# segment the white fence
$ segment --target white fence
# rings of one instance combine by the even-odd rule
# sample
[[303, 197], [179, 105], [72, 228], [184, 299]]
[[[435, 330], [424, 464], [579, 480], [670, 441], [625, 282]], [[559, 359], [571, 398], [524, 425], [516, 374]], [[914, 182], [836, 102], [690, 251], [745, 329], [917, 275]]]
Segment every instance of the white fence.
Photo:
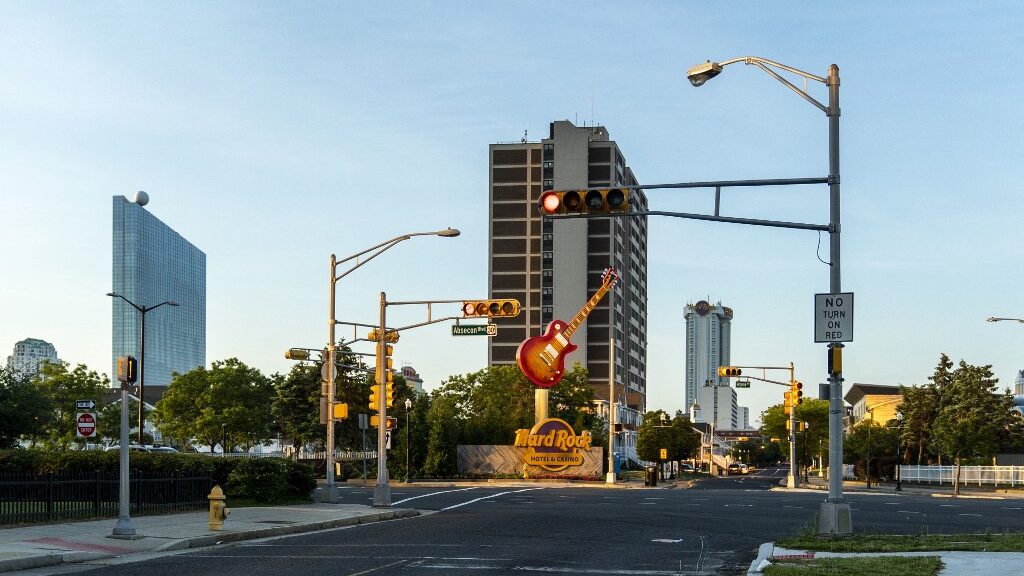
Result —
[[[1024, 466], [961, 466], [960, 483], [967, 485], [1020, 486], [1024, 486]], [[932, 466], [904, 465], [899, 468], [901, 481], [952, 484], [956, 473], [955, 466]]]

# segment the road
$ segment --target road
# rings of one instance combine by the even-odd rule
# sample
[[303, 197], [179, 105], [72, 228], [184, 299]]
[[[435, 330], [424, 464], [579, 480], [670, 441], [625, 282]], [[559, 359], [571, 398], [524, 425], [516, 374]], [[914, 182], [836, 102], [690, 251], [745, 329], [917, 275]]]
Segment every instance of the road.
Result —
[[[393, 506], [419, 509], [424, 513], [418, 517], [163, 556], [139, 563], [102, 566], [95, 576], [179, 576], [183, 574], [277, 576], [293, 574], [370, 575], [489, 575], [535, 573], [578, 575], [675, 575], [744, 573], [760, 544], [811, 526], [824, 492], [769, 491], [786, 472], [768, 469], [749, 476], [708, 479], [689, 489], [574, 487], [528, 484], [442, 488], [394, 483]], [[887, 493], [849, 495], [857, 530], [909, 533], [1024, 530], [1023, 500], [955, 500]], [[373, 488], [349, 484], [342, 487], [343, 502], [371, 504]], [[60, 572], [77, 572], [96, 567], [68, 566]]]

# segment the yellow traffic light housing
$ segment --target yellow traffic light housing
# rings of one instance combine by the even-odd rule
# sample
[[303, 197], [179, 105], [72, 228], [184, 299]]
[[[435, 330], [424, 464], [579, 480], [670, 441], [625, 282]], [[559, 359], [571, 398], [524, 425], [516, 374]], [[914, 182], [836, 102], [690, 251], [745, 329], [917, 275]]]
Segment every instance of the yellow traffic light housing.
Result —
[[374, 411], [379, 411], [380, 409], [379, 398], [380, 400], [380, 385], [376, 384], [370, 386], [371, 392], [369, 398], [369, 410]]
[[789, 397], [791, 405], [795, 406], [799, 405], [803, 403], [803, 394], [802, 390], [803, 384], [798, 381], [792, 381], [790, 387]]
[[538, 210], [543, 215], [566, 214], [601, 213], [612, 213], [625, 212], [629, 210], [630, 189], [626, 188], [609, 188], [611, 189], [551, 190], [543, 192], [538, 201]]
[[828, 349], [828, 373], [831, 375], [838, 375], [842, 373], [842, 347], [833, 347]]
[[[399, 332], [392, 330], [386, 330], [384, 335], [385, 337], [385, 342], [390, 343], [396, 343], [399, 339]], [[368, 341], [379, 342], [380, 338], [380, 331], [376, 327], [369, 332], [366, 338]]]
[[[397, 418], [387, 417], [386, 420], [386, 428], [390, 430], [397, 427]], [[379, 427], [380, 419], [378, 415], [370, 415], [370, 427]]]
[[117, 366], [118, 370], [117, 379], [121, 382], [127, 384], [133, 384], [137, 381], [138, 373], [138, 367], [137, 360], [132, 356], [123, 356], [118, 358], [118, 362]]
[[464, 317], [478, 317], [482, 316], [493, 317], [517, 317], [520, 313], [520, 304], [518, 300], [514, 299], [493, 299], [495, 300], [464, 301], [462, 310]]
[[348, 403], [333, 403], [333, 416], [335, 420], [342, 420], [348, 418]]
[[718, 371], [718, 375], [721, 377], [737, 377], [742, 374], [742, 370], [738, 367], [726, 366], [719, 366]]
[[285, 352], [285, 358], [289, 360], [304, 361], [309, 360], [310, 354], [308, 350], [300, 348], [291, 348]]
[[390, 378], [391, 374], [389, 372], [389, 380], [386, 385], [385, 392], [385, 398], [386, 405], [389, 409], [393, 406], [394, 398], [394, 385]]

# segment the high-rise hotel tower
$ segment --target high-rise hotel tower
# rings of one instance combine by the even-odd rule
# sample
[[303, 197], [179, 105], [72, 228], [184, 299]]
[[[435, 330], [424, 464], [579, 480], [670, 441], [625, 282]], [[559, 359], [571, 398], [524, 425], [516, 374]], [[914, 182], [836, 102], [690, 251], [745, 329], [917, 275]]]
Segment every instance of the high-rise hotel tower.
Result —
[[[621, 279], [570, 338], [580, 348], [565, 359], [567, 371], [577, 361], [587, 368], [597, 397], [607, 402], [609, 391], [609, 366], [614, 338], [615, 402], [624, 405], [618, 422], [636, 425], [646, 408], [647, 281], [647, 218], [641, 217], [541, 220], [537, 205], [541, 190], [604, 188], [638, 184], [619, 148], [603, 126], [578, 127], [567, 121], [551, 122], [549, 137], [537, 142], [498, 143], [490, 145], [489, 164], [489, 293], [491, 298], [517, 298], [522, 304], [522, 315], [509, 319], [495, 319], [499, 333], [489, 341], [489, 364], [513, 364], [518, 345], [527, 337], [542, 334], [548, 323], [557, 318], [569, 323], [600, 285], [604, 269], [615, 266]], [[631, 191], [631, 211], [647, 211], [647, 200], [642, 190]]]

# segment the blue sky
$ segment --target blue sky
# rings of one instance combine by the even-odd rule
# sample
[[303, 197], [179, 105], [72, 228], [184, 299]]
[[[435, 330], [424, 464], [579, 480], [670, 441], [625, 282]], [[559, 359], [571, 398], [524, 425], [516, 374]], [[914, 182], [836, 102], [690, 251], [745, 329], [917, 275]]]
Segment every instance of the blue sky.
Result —
[[[402, 233], [459, 227], [459, 238], [413, 238], [338, 283], [339, 319], [373, 323], [381, 290], [393, 301], [484, 297], [487, 284], [487, 144], [541, 138], [554, 119], [603, 124], [619, 145], [641, 183], [825, 176], [828, 170], [826, 116], [759, 70], [738, 63], [698, 90], [684, 79], [687, 67], [706, 60], [760, 55], [822, 76], [833, 62], [841, 70], [842, 290], [856, 293], [855, 338], [845, 351], [846, 382], [925, 383], [941, 352], [975, 364], [989, 364], [1007, 387], [1024, 364], [1024, 325], [983, 321], [988, 316], [1024, 317], [1020, 182], [1024, 181], [1021, 26], [1024, 8], [1014, 2], [807, 3], [803, 2], [387, 2], [0, 2], [0, 231], [4, 273], [0, 288], [0, 353], [27, 336], [51, 341], [63, 359], [109, 372], [110, 322], [111, 196], [147, 190], [150, 210], [208, 254], [208, 361], [235, 356], [269, 373], [289, 369], [281, 353], [290, 346], [320, 346], [326, 339], [328, 257], [348, 255]], [[706, 298], [734, 308], [733, 361], [744, 365], [796, 364], [798, 378], [809, 384], [825, 378], [825, 346], [813, 342], [813, 296], [829, 289], [817, 233], [652, 217], [649, 242], [649, 406], [682, 409], [683, 305]], [[408, 332], [396, 348], [396, 363], [412, 363], [429, 385], [483, 367], [487, 355], [483, 339], [451, 337], [447, 324]], [[722, 206], [726, 215], [819, 223], [828, 220], [827, 188], [817, 186], [727, 191]], [[707, 211], [713, 208], [712, 192], [651, 190], [651, 210]], [[781, 400], [781, 388], [754, 385], [739, 396], [754, 414]], [[389, 310], [397, 325], [425, 320], [425, 310], [408, 307]], [[807, 86], [820, 101], [828, 98], [823, 85]]]

